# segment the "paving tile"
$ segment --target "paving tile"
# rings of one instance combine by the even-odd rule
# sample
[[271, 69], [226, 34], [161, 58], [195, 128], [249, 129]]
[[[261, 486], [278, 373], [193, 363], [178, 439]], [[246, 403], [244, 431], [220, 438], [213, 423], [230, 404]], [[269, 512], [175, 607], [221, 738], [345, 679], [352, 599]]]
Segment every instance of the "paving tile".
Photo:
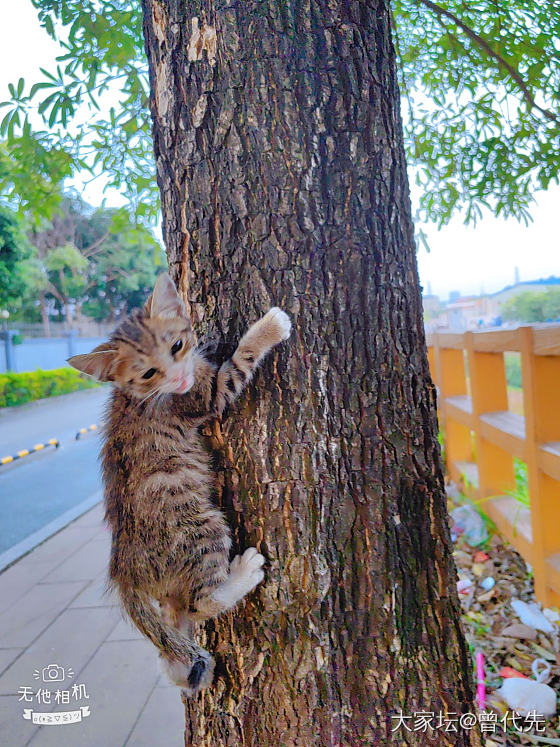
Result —
[[84, 545], [72, 555], [61, 563], [52, 571], [48, 575], [43, 581], [43, 583], [57, 583], [70, 581], [87, 580], [93, 580], [103, 572], [107, 566], [109, 556], [107, 540], [100, 540], [92, 539]]
[[145, 638], [140, 632], [128, 619], [125, 618], [120, 620], [107, 639], [109, 641], [117, 641], [140, 640]]
[[104, 573], [87, 584], [83, 591], [70, 603], [70, 608], [91, 607], [103, 607], [118, 606], [119, 602], [115, 591], [106, 591], [106, 573]]
[[48, 571], [56, 567], [63, 561], [74, 554], [77, 550], [96, 536], [99, 530], [93, 527], [76, 527], [70, 525], [40, 545], [19, 561], [19, 565], [26, 566], [32, 564], [39, 564]]
[[153, 747], [161, 745], [167, 747], [184, 747], [185, 714], [179, 688], [156, 688], [152, 692], [126, 744], [127, 747]]
[[[0, 678], [0, 694], [5, 695], [18, 692], [20, 687], [27, 686], [38, 688], [43, 680], [32, 677], [35, 670], [41, 671], [50, 664], [56, 664], [65, 668], [71, 668], [77, 675], [117, 624], [119, 620], [119, 612], [114, 608], [91, 608], [87, 609], [66, 609], [60, 615], [24, 652], [4, 673]], [[43, 686], [50, 688], [49, 684]]]
[[78, 527], [99, 527], [103, 525], [104, 507], [103, 502], [100, 502], [94, 507], [79, 518], [73, 522], [71, 526]]
[[0, 649], [0, 675], [6, 670], [19, 655], [24, 649], [20, 648], [10, 648], [8, 649]]
[[34, 586], [18, 601], [0, 615], [0, 647], [7, 648], [27, 647], [56, 618], [69, 603], [85, 587], [85, 582], [79, 581], [74, 581], [69, 583], [47, 584], [38, 584]]
[[176, 685], [170, 681], [168, 677], [162, 673], [161, 673], [156, 684], [157, 689], [158, 688], [176, 688]]
[[43, 570], [36, 567], [38, 566], [25, 566], [18, 562], [0, 574], [0, 615], [6, 610], [13, 607], [16, 602], [27, 594], [48, 572], [48, 568]]
[[23, 719], [24, 706], [23, 702], [18, 702], [18, 696], [0, 696], [0, 726], [1, 744], [7, 747], [24, 747], [27, 743], [36, 728], [30, 721]]
[[[57, 728], [53, 726], [41, 727], [28, 744], [33, 747], [60, 747], [61, 742], [78, 747], [121, 747], [125, 745], [155, 684], [158, 674], [155, 654], [151, 645], [140, 641], [105, 642], [79, 676], [79, 682], [86, 685], [89, 700], [80, 701], [77, 705], [89, 705], [91, 714], [80, 723]], [[167, 743], [160, 741], [151, 746], [156, 747]], [[60, 729], [64, 729], [63, 736]]]

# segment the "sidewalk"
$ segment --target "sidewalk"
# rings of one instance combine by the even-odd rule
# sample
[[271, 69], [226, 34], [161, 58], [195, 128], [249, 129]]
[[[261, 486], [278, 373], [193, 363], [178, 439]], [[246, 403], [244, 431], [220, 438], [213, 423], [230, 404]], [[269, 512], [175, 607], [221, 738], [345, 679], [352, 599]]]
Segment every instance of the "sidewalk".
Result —
[[[0, 575], [0, 744], [12, 747], [66, 744], [70, 747], [176, 747], [183, 746], [184, 714], [179, 689], [168, 684], [159, 671], [156, 650], [122, 616], [114, 598], [103, 593], [110, 541], [108, 531], [102, 523], [102, 508], [99, 504], [16, 563]], [[84, 717], [79, 723], [35, 725], [29, 710], [35, 714], [71, 712]], [[50, 670], [53, 681], [42, 670], [50, 665], [58, 665], [58, 670]], [[54, 701], [59, 690], [59, 702]]]

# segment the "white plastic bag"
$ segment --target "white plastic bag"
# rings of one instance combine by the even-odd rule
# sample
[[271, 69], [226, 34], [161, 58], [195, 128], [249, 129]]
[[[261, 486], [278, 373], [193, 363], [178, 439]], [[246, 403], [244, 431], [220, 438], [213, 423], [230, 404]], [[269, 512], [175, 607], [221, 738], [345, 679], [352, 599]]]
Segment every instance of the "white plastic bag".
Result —
[[455, 525], [462, 529], [467, 542], [472, 546], [476, 546], [485, 542], [488, 538], [488, 534], [485, 523], [480, 515], [472, 505], [463, 505], [453, 510], [450, 515]]

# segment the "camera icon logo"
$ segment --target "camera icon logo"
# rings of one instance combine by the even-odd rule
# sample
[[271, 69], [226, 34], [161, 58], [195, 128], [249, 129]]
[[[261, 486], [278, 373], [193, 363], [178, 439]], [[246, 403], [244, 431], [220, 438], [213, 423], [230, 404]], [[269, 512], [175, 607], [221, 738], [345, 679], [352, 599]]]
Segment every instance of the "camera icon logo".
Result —
[[56, 664], [50, 664], [42, 669], [42, 678], [43, 682], [59, 682], [65, 680], [65, 672], [64, 668]]

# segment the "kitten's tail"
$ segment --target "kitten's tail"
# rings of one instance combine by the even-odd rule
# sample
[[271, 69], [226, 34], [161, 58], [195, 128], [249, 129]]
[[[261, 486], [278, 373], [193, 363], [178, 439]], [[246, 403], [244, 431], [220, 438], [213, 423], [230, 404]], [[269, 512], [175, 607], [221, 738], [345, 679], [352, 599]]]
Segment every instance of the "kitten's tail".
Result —
[[120, 595], [126, 611], [138, 629], [161, 651], [165, 663], [166, 673], [179, 685], [186, 689], [189, 695], [194, 693], [210, 684], [212, 677], [214, 665], [214, 660], [208, 652], [179, 630], [166, 623], [154, 608], [148, 596], [135, 589], [120, 590]]

